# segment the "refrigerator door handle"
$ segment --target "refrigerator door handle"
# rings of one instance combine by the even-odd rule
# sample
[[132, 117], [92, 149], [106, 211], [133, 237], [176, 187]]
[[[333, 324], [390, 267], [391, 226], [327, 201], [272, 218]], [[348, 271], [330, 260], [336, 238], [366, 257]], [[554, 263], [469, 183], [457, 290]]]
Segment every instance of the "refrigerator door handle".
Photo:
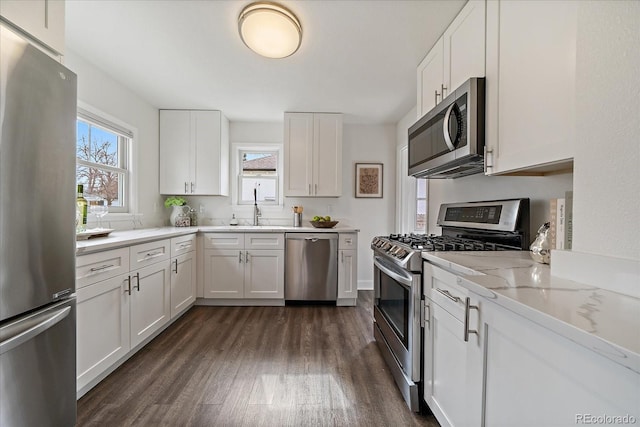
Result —
[[[0, 341], [0, 354], [3, 354], [30, 340], [58, 323], [66, 317], [71, 312], [71, 307], [68, 306], [50, 313], [43, 314], [34, 319], [29, 319], [30, 321], [23, 322], [3, 328], [4, 330], [0, 331], [0, 335], [10, 335], [10, 338]], [[33, 325], [36, 321], [37, 324]]]

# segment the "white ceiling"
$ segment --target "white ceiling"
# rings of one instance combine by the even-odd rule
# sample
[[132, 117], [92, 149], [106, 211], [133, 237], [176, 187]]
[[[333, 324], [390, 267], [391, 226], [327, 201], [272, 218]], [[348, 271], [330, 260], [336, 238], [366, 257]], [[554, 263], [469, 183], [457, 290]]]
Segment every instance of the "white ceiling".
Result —
[[237, 15], [252, 0], [124, 0], [66, 0], [66, 47], [89, 61], [156, 107], [175, 109], [220, 109], [231, 121], [281, 121], [284, 111], [343, 112], [347, 123], [395, 123], [415, 105], [416, 67], [467, 0], [327, 0], [280, 1], [298, 16], [303, 29], [303, 44], [293, 56], [283, 59], [264, 59], [244, 46], [237, 32]]

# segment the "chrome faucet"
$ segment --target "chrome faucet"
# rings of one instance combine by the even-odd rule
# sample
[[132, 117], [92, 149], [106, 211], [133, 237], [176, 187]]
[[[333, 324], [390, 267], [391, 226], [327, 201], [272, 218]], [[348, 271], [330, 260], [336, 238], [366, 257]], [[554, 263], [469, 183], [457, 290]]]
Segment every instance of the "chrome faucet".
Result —
[[259, 224], [259, 217], [261, 216], [261, 212], [257, 205], [258, 204], [254, 204], [254, 208], [253, 223], [254, 226], [258, 226]]
[[259, 218], [261, 215], [260, 209], [258, 208], [257, 201], [257, 190], [255, 187], [253, 191], [254, 199], [254, 208], [253, 225], [258, 227], [259, 223]]

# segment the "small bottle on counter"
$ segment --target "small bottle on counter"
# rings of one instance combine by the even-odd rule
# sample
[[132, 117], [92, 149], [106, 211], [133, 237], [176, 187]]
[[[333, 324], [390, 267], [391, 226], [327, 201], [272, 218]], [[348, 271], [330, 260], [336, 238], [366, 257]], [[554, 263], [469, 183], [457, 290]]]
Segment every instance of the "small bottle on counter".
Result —
[[80, 233], [86, 231], [87, 217], [88, 203], [83, 194], [83, 185], [78, 183], [77, 188], [76, 211], [76, 233]]
[[235, 214], [232, 214], [232, 219], [230, 220], [230, 224], [231, 226], [235, 226], [238, 225], [238, 222], [235, 216]]

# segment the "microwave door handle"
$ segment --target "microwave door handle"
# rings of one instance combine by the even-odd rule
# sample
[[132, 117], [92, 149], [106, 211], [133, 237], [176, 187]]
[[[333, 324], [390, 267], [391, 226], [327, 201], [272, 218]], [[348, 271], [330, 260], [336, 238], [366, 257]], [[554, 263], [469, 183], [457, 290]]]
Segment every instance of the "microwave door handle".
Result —
[[449, 131], [449, 126], [448, 126], [451, 114], [453, 109], [456, 103], [452, 103], [448, 108], [445, 114], [443, 122], [443, 129], [444, 139], [447, 146], [449, 147], [450, 151], [456, 150], [455, 149], [455, 147], [451, 139], [451, 137]]

